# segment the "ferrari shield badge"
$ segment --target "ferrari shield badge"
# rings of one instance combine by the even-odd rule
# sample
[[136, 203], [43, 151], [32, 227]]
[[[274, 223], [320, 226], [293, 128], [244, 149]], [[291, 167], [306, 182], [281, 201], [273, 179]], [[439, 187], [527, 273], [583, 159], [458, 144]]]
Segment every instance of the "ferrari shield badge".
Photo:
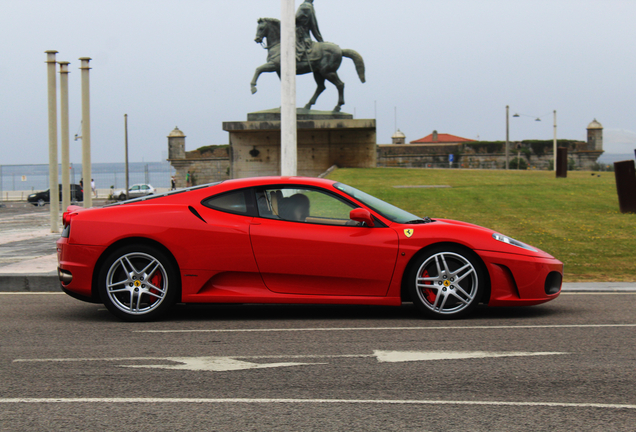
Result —
[[413, 235], [414, 231], [413, 229], [404, 229], [404, 234], [407, 235], [405, 236], [410, 238]]

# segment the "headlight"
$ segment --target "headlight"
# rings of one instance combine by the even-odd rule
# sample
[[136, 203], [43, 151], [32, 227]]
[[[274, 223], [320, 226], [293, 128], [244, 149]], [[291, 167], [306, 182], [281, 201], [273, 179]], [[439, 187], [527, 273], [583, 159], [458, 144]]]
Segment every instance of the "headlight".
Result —
[[31, 194], [27, 197], [30, 198], [34, 198], [35, 196], [35, 194]]
[[526, 244], [519, 241], [498, 233], [493, 233], [492, 237], [496, 240], [499, 241], [518, 247], [535, 252], [537, 252], [538, 251], [534, 248]]

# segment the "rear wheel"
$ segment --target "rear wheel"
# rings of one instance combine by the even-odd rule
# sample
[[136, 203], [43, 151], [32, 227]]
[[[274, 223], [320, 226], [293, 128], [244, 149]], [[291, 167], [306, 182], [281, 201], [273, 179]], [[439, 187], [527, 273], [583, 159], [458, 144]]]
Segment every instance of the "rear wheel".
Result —
[[131, 245], [119, 249], [110, 255], [103, 264], [99, 274], [99, 288], [100, 298], [110, 312], [122, 319], [129, 321], [145, 321], [155, 319], [161, 316], [175, 303], [179, 284], [177, 272], [171, 260], [160, 250], [144, 245]]
[[440, 319], [453, 319], [465, 316], [478, 304], [484, 291], [485, 278], [480, 260], [473, 252], [453, 245], [449, 245], [435, 248], [419, 258], [413, 266], [409, 276], [409, 282], [411, 293], [411, 297], [419, 310], [429, 317]]

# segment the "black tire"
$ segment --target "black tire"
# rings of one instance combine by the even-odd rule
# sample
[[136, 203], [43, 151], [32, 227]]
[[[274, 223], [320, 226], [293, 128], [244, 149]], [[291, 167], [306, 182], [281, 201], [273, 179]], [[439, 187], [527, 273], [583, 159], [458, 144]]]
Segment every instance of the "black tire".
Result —
[[463, 317], [470, 313], [480, 301], [485, 289], [486, 280], [483, 265], [481, 261], [474, 252], [459, 246], [451, 245], [443, 245], [433, 248], [417, 258], [411, 267], [408, 277], [408, 281], [411, 298], [418, 309], [427, 317], [437, 319], [455, 319]]
[[165, 253], [155, 248], [145, 245], [129, 245], [116, 250], [107, 257], [99, 271], [98, 282], [98, 289], [101, 300], [111, 313], [126, 321], [149, 321], [159, 318], [175, 304], [180, 284], [175, 264]]

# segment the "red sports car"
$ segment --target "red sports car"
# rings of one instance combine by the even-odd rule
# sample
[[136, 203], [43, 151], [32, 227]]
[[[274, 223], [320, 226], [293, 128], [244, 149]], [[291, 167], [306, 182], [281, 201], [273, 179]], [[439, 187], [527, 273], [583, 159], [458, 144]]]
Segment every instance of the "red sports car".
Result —
[[294, 303], [398, 305], [411, 300], [426, 317], [453, 318], [465, 316], [480, 302], [493, 306], [534, 305], [554, 299], [560, 294], [563, 264], [549, 254], [486, 228], [452, 220], [421, 218], [347, 185], [326, 179], [293, 177], [261, 177], [225, 181], [89, 209], [71, 205], [64, 214], [64, 229], [57, 245], [60, 278], [63, 291], [77, 299], [103, 303], [115, 315], [125, 320], [138, 321], [156, 319], [176, 303]]

